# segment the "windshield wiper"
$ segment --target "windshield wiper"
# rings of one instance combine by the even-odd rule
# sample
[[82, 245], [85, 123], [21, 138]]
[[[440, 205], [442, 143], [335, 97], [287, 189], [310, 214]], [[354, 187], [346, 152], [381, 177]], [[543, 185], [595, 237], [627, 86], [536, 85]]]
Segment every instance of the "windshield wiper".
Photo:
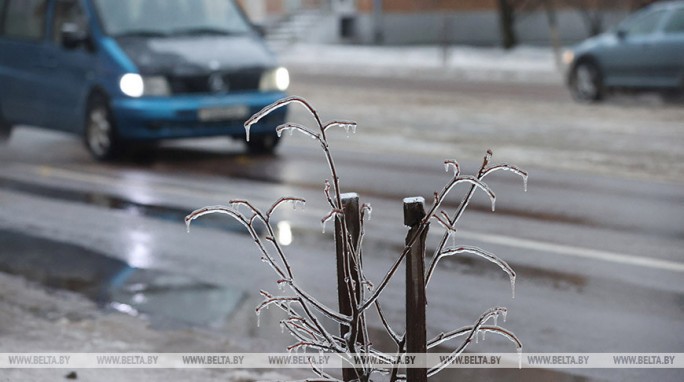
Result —
[[176, 35], [220, 35], [224, 36], [231, 35], [240, 34], [240, 32], [225, 29], [208, 27], [195, 27], [191, 28], [182, 28], [174, 30], [169, 34]]
[[114, 36], [116, 37], [165, 37], [169, 35], [167, 33], [156, 30], [147, 30], [142, 29], [138, 30], [132, 30], [119, 33]]

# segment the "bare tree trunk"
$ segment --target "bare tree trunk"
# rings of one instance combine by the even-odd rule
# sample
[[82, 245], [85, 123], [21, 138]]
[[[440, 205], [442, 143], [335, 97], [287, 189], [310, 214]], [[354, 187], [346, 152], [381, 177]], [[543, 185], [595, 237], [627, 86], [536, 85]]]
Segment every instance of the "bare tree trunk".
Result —
[[502, 46], [506, 49], [510, 49], [517, 45], [517, 36], [515, 32], [515, 14], [514, 7], [510, 0], [498, 0], [500, 24], [501, 38]]

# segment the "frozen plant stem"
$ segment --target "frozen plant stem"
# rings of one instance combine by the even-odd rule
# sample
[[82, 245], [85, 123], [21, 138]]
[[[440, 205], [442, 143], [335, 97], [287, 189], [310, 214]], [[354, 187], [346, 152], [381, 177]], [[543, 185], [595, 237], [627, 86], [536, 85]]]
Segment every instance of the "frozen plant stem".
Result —
[[[448, 362], [427, 366], [415, 378], [400, 374], [395, 359], [413, 349], [429, 349], [460, 337], [466, 337], [451, 353], [452, 358], [461, 354], [471, 342], [488, 332], [498, 334], [512, 341], [520, 352], [522, 345], [515, 334], [497, 325], [497, 316], [506, 314], [506, 308], [498, 307], [485, 311], [473, 325], [443, 333], [429, 341], [411, 331], [400, 334], [391, 327], [381, 308], [379, 298], [402, 263], [411, 254], [411, 267], [419, 271], [411, 273], [418, 283], [413, 285], [412, 293], [423, 296], [441, 258], [469, 253], [493, 262], [509, 275], [513, 291], [516, 273], [503, 259], [480, 248], [457, 244], [445, 249], [446, 242], [457, 233], [456, 226], [477, 188], [488, 194], [493, 211], [496, 199], [494, 193], [483, 180], [487, 175], [500, 170], [509, 171], [522, 177], [526, 189], [527, 173], [517, 167], [505, 164], [490, 166], [492, 153], [488, 150], [477, 176], [462, 175], [459, 164], [453, 160], [444, 161], [445, 171], [452, 171], [451, 178], [440, 191], [434, 193], [434, 199], [428, 209], [411, 223], [404, 248], [377, 285], [368, 280], [363, 270], [362, 251], [365, 218], [370, 219], [370, 204], [359, 205], [358, 195], [341, 193], [340, 181], [328, 140], [328, 132], [334, 128], [342, 128], [347, 134], [356, 132], [356, 122], [337, 120], [324, 123], [309, 102], [300, 97], [292, 96], [280, 100], [262, 109], [245, 122], [246, 137], [248, 141], [251, 126], [273, 111], [291, 104], [301, 105], [312, 115], [315, 123], [314, 129], [301, 124], [287, 123], [276, 127], [277, 134], [298, 132], [315, 140], [321, 145], [331, 179], [324, 182], [323, 194], [330, 210], [321, 220], [324, 231], [326, 222], [334, 220], [337, 256], [339, 310], [326, 306], [301, 287], [283, 249], [277, 240], [271, 217], [283, 204], [291, 204], [294, 209], [305, 204], [304, 198], [283, 197], [275, 201], [265, 213], [245, 199], [230, 200], [227, 206], [209, 206], [194, 211], [185, 218], [188, 231], [193, 220], [210, 213], [225, 214], [235, 219], [245, 227], [257, 246], [261, 259], [277, 274], [276, 284], [282, 292], [277, 295], [261, 290], [263, 300], [254, 310], [258, 316], [271, 305], [287, 313], [287, 318], [280, 322], [281, 329], [293, 336], [295, 343], [288, 347], [288, 351], [310, 350], [339, 354], [344, 362], [351, 366], [343, 369], [343, 381], [369, 382], [374, 373], [388, 374], [390, 381], [408, 380], [423, 380], [447, 367]], [[367, 312], [374, 305], [381, 323], [397, 347], [392, 354], [374, 348], [369, 339]], [[429, 265], [424, 264], [424, 243], [431, 218], [446, 230]], [[452, 216], [441, 207], [457, 185], [468, 185], [467, 193]], [[386, 362], [386, 368], [368, 363], [354, 364], [356, 355], [371, 355]], [[312, 364], [311, 369], [317, 376], [313, 381], [329, 381], [338, 379]], [[340, 327], [340, 335], [331, 333], [323, 320], [331, 321]], [[257, 233], [256, 224], [266, 228], [263, 238]], [[407, 350], [407, 336], [414, 341]], [[420, 337], [418, 347], [413, 343]]]

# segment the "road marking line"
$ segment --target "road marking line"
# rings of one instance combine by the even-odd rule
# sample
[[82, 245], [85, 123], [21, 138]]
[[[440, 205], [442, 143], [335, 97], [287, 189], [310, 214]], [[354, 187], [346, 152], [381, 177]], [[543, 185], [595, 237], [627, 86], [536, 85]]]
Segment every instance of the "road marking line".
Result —
[[[628, 255], [612, 252], [561, 244], [557, 244], [535, 240], [464, 230], [458, 232], [464, 237], [488, 243], [563, 255], [585, 258], [627, 265], [637, 266], [677, 272], [684, 272], [684, 263], [633, 255]], [[84, 173], [47, 166], [41, 166], [25, 165], [32, 171], [41, 177], [59, 177], [104, 185], [118, 184], [116, 180], [107, 176]], [[203, 190], [194, 190], [190, 191], [168, 185], [159, 187], [168, 192], [180, 195], [196, 197], [198, 193], [215, 196], [214, 192]], [[312, 214], [315, 212], [308, 209], [305, 214]]]
[[471, 231], [458, 230], [462, 236], [472, 239], [484, 242], [512, 247], [528, 249], [545, 252], [549, 252], [561, 255], [573, 256], [622, 264], [652, 268], [671, 271], [684, 272], [684, 263], [675, 262], [667, 260], [656, 259], [632, 255], [628, 255], [612, 252], [552, 243], [500, 235], [480, 233]]

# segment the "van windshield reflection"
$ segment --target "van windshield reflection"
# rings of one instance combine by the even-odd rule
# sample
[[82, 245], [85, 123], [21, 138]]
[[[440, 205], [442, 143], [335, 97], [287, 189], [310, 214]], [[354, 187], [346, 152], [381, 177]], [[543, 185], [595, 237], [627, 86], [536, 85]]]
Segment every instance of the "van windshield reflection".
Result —
[[116, 37], [163, 37], [185, 35], [224, 35], [245, 34], [251, 32], [251, 27], [235, 3], [231, 0], [95, 0], [105, 32]]

